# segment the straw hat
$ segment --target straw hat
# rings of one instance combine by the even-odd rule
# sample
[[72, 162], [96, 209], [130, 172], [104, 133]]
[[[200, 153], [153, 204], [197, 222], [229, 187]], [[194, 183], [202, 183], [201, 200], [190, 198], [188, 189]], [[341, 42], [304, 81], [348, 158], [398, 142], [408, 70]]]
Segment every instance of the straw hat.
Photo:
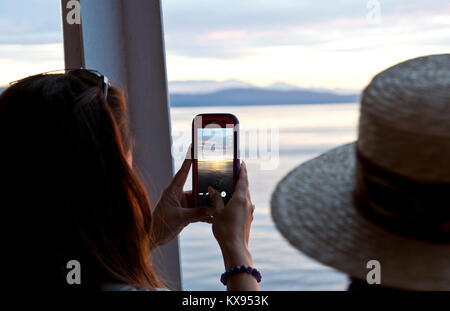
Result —
[[339, 147], [301, 165], [288, 174], [277, 186], [272, 196], [271, 205], [272, 216], [279, 230], [290, 243], [308, 256], [358, 279], [365, 280], [369, 270], [366, 266], [370, 260], [379, 260], [381, 267], [381, 286], [414, 290], [450, 290], [450, 53], [417, 58], [396, 65], [378, 74], [364, 91], [361, 102], [358, 142]]

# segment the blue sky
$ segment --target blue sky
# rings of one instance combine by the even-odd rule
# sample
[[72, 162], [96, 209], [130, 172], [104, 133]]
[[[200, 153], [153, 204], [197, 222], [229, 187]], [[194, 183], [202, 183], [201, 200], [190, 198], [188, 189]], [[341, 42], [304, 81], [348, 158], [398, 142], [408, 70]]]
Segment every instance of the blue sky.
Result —
[[[337, 1], [283, 0], [163, 0], [163, 7], [168, 73], [169, 80], [222, 80], [235, 79], [262, 86], [281, 81], [304, 87], [314, 87], [360, 89], [366, 85], [374, 74], [388, 66], [409, 58], [427, 54], [450, 52], [450, 2], [442, 0], [425, 1], [413, 0], [345, 0]], [[0, 85], [29, 74], [61, 68], [63, 61], [59, 0], [0, 0]], [[368, 20], [368, 15], [374, 12], [374, 4], [380, 8], [380, 20]]]

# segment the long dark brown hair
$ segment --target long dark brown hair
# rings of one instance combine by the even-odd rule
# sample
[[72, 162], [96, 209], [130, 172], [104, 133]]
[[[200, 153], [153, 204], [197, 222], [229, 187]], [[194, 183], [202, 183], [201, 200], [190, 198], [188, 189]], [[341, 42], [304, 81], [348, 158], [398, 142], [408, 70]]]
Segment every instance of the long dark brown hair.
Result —
[[9, 275], [14, 281], [24, 285], [31, 284], [36, 287], [74, 288], [65, 281], [68, 272], [67, 261], [76, 260], [81, 264], [81, 284], [77, 288], [97, 288], [102, 283], [119, 282], [142, 288], [153, 288], [162, 286], [152, 268], [150, 259], [152, 216], [149, 198], [140, 180], [126, 159], [133, 145], [128, 131], [127, 110], [123, 93], [119, 88], [109, 87], [107, 100], [100, 88], [68, 74], [50, 74], [30, 77], [13, 84], [0, 95], [0, 206], [4, 218], [9, 224], [6, 248], [1, 252], [8, 260]]

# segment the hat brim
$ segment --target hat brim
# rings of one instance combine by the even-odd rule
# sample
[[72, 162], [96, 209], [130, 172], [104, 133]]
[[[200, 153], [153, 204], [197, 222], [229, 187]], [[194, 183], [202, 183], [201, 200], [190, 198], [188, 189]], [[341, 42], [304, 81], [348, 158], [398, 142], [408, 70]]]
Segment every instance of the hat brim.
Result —
[[381, 285], [387, 287], [414, 290], [450, 290], [450, 243], [435, 243], [396, 234], [381, 227], [369, 220], [354, 207], [353, 194], [355, 183], [355, 144], [351, 143], [334, 149], [297, 167], [279, 182], [272, 196], [271, 203], [271, 215], [278, 229], [289, 242], [305, 254], [354, 278], [365, 280], [370, 270], [366, 264], [371, 260], [378, 260], [381, 267]]

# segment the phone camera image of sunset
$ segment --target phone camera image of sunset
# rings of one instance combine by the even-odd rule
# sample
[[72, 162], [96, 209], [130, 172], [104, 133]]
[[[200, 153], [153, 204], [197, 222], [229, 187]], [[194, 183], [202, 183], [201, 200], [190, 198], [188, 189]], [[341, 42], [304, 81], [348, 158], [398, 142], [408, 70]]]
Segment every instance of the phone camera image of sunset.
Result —
[[210, 205], [211, 203], [208, 191], [209, 185], [220, 192], [225, 202], [227, 202], [231, 196], [233, 191], [233, 180], [234, 136], [233, 127], [227, 128], [203, 128], [197, 129], [198, 144], [198, 148], [197, 152], [198, 156], [198, 203], [200, 206], [205, 205]]

